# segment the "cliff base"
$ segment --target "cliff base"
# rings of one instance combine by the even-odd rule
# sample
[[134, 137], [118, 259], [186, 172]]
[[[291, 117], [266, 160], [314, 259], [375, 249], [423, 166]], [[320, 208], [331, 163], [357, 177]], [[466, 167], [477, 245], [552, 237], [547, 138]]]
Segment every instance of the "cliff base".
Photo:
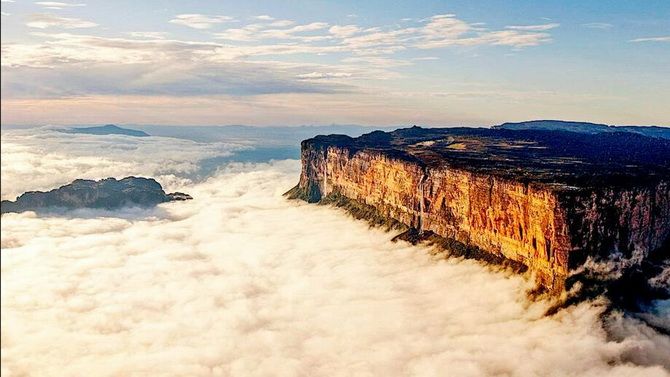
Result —
[[[521, 274], [528, 271], [528, 267], [520, 262], [506, 258], [501, 254], [493, 254], [473, 245], [468, 245], [457, 240], [441, 236], [431, 231], [421, 232], [381, 213], [374, 207], [357, 200], [349, 198], [338, 192], [331, 192], [317, 203], [324, 205], [329, 205], [343, 209], [357, 220], [365, 220], [373, 227], [380, 227], [389, 231], [399, 232], [391, 241], [405, 241], [415, 245], [423, 243], [433, 247], [436, 252], [451, 257], [461, 257], [467, 259], [472, 259], [499, 266]], [[297, 185], [283, 195], [289, 199], [307, 201], [308, 194]], [[542, 285], [538, 284], [536, 292], [546, 292]]]

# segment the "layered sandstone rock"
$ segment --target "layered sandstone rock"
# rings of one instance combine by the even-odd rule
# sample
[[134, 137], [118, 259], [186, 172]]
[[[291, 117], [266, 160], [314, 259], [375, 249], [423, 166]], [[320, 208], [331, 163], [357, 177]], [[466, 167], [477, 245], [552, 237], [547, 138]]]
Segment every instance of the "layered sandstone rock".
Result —
[[617, 136], [608, 144], [596, 135], [591, 141], [599, 146], [599, 151], [592, 154], [572, 151], [564, 143], [590, 136], [545, 132], [537, 133], [499, 130], [447, 129], [427, 129], [411, 128], [390, 133], [376, 132], [354, 139], [336, 135], [305, 140], [302, 144], [302, 171], [299, 184], [292, 191], [292, 195], [315, 203], [336, 194], [374, 208], [380, 216], [396, 220], [421, 232], [431, 232], [448, 240], [523, 264], [536, 273], [543, 286], [556, 291], [562, 290], [570, 270], [578, 267], [589, 256], [606, 256], [616, 253], [631, 257], [659, 249], [670, 237], [670, 147], [667, 141], [635, 136], [631, 143], [650, 143], [649, 154], [621, 160], [603, 160], [602, 153], [615, 154], [628, 143]]

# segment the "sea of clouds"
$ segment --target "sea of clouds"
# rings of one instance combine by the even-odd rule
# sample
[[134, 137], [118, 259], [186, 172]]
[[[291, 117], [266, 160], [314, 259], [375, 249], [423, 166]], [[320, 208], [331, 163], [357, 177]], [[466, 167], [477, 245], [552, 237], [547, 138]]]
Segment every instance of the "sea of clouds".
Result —
[[170, 138], [72, 135], [43, 130], [2, 132], [2, 198], [10, 198], [28, 189], [52, 188], [76, 178], [122, 177], [130, 174], [154, 176], [172, 189], [191, 193], [193, 201], [166, 203], [152, 210], [129, 209], [113, 212], [82, 210], [59, 215], [11, 214], [2, 215], [2, 298], [2, 376], [569, 376], [670, 376], [670, 338], [656, 332], [642, 322], [619, 313], [602, 317], [605, 307], [601, 301], [588, 302], [544, 316], [551, 303], [526, 299], [532, 283], [526, 278], [474, 262], [432, 255], [428, 247], [390, 241], [394, 234], [372, 228], [337, 209], [287, 200], [281, 195], [296, 183], [301, 166], [295, 159], [252, 164], [228, 163], [206, 179], [189, 179], [201, 159], [236, 151], [239, 145], [193, 142]]
[[201, 169], [198, 163], [204, 159], [231, 155], [234, 151], [238, 151], [250, 148], [251, 143], [238, 140], [231, 142], [220, 141], [207, 143], [183, 139], [160, 137], [131, 137], [123, 135], [99, 135], [71, 134], [60, 132], [54, 126], [35, 129], [2, 130], [2, 148], [1, 175], [2, 199], [13, 199], [27, 190], [47, 190], [69, 183], [75, 179], [100, 179], [109, 177], [148, 176], [157, 179], [168, 191], [189, 184]]

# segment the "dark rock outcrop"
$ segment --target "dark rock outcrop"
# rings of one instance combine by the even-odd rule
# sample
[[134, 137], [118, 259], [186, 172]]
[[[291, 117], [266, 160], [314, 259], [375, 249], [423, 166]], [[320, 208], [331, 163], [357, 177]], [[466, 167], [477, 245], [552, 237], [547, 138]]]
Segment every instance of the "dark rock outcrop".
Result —
[[368, 216], [381, 223], [384, 218], [398, 222], [430, 238], [440, 237], [442, 244], [464, 256], [490, 254], [523, 265], [536, 274], [543, 287], [561, 293], [566, 286], [566, 280], [584, 266], [610, 262], [613, 258], [625, 262], [643, 260], [652, 252], [670, 256], [670, 250], [666, 250], [670, 236], [670, 140], [626, 132], [577, 133], [561, 131], [458, 128], [428, 129], [413, 127], [388, 133], [376, 131], [355, 139], [341, 135], [319, 136], [302, 142], [302, 171], [299, 184], [289, 192], [289, 196], [313, 202], [352, 201], [360, 204], [346, 206], [352, 208], [373, 208], [375, 213]]
[[70, 209], [89, 208], [106, 209], [110, 210], [125, 207], [151, 207], [164, 202], [193, 199], [187, 194], [178, 192], [166, 194], [160, 184], [155, 179], [139, 177], [127, 177], [120, 180], [109, 178], [97, 181], [91, 180], [78, 179], [69, 184], [47, 192], [33, 191], [24, 193], [14, 201], [3, 200], [1, 206], [1, 213], [31, 211], [40, 211], [52, 208]]

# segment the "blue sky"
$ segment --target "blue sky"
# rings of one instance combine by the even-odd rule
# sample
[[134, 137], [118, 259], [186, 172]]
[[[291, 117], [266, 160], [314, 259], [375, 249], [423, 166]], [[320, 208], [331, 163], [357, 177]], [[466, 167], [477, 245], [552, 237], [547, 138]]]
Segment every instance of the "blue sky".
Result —
[[670, 124], [670, 1], [282, 1], [6, 1], [2, 1], [2, 124], [94, 124], [99, 123], [209, 125], [239, 124], [280, 125], [347, 123], [378, 125], [481, 125], [516, 120], [556, 118], [622, 124]]

